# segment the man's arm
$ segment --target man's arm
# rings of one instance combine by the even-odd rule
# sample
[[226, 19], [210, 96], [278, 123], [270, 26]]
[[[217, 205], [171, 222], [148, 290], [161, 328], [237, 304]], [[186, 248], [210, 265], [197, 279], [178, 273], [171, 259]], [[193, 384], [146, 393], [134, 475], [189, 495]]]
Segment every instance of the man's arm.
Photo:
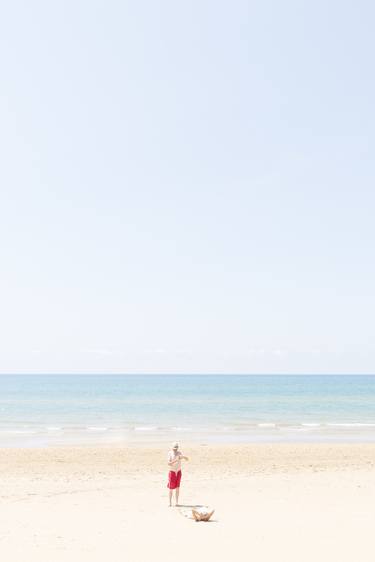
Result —
[[177, 457], [177, 458], [173, 460], [169, 459], [168, 461], [168, 465], [171, 466], [172, 466], [178, 462], [179, 461], [179, 457]]

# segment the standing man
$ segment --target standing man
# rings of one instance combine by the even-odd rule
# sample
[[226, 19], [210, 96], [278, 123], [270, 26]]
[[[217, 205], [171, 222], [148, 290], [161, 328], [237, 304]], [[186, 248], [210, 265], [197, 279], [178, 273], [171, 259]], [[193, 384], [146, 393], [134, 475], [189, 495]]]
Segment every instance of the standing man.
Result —
[[168, 477], [169, 499], [169, 507], [173, 506], [172, 505], [172, 500], [173, 490], [175, 490], [175, 505], [178, 506], [179, 494], [181, 478], [181, 460], [189, 461], [188, 457], [184, 456], [180, 450], [179, 452], [179, 444], [175, 442], [172, 446], [172, 450], [169, 451], [168, 456], [168, 465], [170, 468]]

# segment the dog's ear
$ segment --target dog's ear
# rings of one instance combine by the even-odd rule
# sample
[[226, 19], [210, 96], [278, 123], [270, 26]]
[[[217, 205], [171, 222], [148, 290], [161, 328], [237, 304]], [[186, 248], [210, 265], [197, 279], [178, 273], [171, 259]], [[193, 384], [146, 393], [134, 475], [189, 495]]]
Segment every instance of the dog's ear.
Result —
[[213, 514], [214, 512], [214, 510], [211, 511], [211, 512], [205, 515], [203, 520], [205, 521], [209, 521], [209, 520]]
[[201, 519], [201, 518], [200, 514], [193, 509], [192, 508], [192, 513], [195, 520], [196, 521], [200, 521]]

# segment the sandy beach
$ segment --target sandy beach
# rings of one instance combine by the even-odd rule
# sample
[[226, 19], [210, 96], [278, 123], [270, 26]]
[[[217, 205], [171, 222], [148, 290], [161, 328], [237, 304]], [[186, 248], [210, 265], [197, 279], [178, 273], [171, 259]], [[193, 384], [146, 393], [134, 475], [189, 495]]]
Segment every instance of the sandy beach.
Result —
[[[191, 459], [184, 468], [180, 502], [182, 507], [168, 508], [166, 481], [166, 445], [160, 446], [21, 449], [0, 449], [0, 551], [5, 562], [111, 561], [148, 562], [152, 560], [169, 561], [213, 560], [223, 562], [253, 560], [261, 561], [334, 560], [363, 562], [373, 560], [373, 525], [375, 498], [375, 445], [288, 444], [230, 445], [184, 444], [183, 450]], [[216, 509], [211, 523], [195, 523], [191, 517], [191, 506], [206, 505]]]

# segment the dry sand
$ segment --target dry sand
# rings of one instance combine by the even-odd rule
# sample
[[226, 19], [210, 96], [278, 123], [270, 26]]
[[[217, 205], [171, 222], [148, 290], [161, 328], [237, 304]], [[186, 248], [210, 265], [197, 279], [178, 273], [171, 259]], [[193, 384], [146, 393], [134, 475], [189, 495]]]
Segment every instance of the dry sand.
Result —
[[[111, 448], [0, 449], [0, 555], [3, 562], [104, 562], [204, 561], [227, 562], [257, 561], [304, 562], [314, 561], [373, 562], [375, 553], [372, 537], [375, 521], [375, 445], [280, 444], [274, 445], [206, 446], [184, 444], [183, 451], [192, 459], [184, 468], [179, 508], [168, 508], [166, 481], [166, 446]], [[195, 523], [191, 517], [191, 506], [208, 505], [216, 509], [212, 523]]]

